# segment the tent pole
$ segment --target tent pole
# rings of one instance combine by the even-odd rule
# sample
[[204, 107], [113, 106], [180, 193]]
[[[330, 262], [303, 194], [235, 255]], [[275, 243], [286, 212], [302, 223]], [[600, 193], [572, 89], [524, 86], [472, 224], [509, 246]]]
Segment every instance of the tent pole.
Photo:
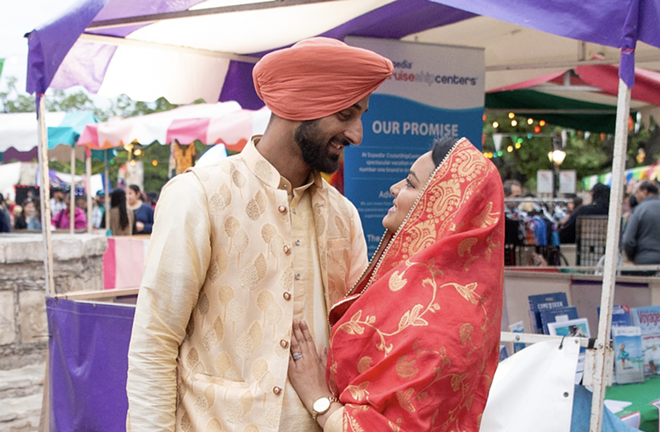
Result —
[[38, 105], [38, 114], [39, 146], [38, 157], [41, 176], [40, 181], [40, 205], [42, 224], [42, 230], [44, 250], [45, 288], [46, 295], [55, 296], [55, 291], [53, 272], [53, 259], [51, 231], [51, 221], [50, 194], [49, 185], [50, 187], [48, 164], [48, 146], [47, 137], [45, 95], [40, 95]]
[[71, 164], [70, 169], [71, 175], [70, 186], [70, 190], [69, 197], [70, 195], [69, 212], [70, 234], [74, 234], [75, 222], [75, 173], [75, 148], [71, 145], [70, 162]]
[[621, 203], [623, 199], [625, 160], [626, 154], [631, 91], [623, 80], [619, 79], [618, 99], [612, 172], [612, 184], [610, 195], [607, 230], [608, 234], [606, 248], [598, 330], [595, 347], [592, 384], [593, 390], [590, 425], [590, 432], [601, 432], [603, 407], [607, 383], [606, 376], [611, 373], [611, 363], [606, 360], [613, 355], [613, 349], [610, 345], [610, 335], [613, 301], [616, 279], [615, 273], [619, 254], [619, 246], [621, 222]]
[[91, 150], [87, 148], [85, 150], [85, 160], [86, 170], [85, 183], [87, 206], [87, 232], [91, 234], [93, 226], [92, 215], [91, 174]]
[[105, 152], [105, 170], [104, 187], [105, 199], [104, 203], [105, 211], [104, 210], [106, 233], [110, 226], [110, 201], [109, 188], [110, 190], [109, 183], [109, 158], [111, 150], [107, 149]]

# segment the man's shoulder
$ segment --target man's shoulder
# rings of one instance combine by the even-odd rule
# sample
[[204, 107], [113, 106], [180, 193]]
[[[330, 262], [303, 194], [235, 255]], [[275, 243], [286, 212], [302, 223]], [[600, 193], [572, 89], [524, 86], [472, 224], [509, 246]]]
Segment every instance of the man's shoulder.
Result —
[[225, 181], [230, 178], [234, 171], [241, 170], [245, 167], [244, 160], [241, 153], [211, 164], [202, 166], [196, 166], [188, 169], [184, 174], [188, 174], [195, 177], [204, 184], [204, 183], [216, 181]]

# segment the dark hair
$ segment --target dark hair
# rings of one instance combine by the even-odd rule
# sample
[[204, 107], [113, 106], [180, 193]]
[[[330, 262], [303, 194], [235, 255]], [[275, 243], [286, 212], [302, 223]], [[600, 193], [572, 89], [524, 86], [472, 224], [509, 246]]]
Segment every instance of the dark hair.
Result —
[[141, 191], [139, 186], [135, 184], [130, 184], [132, 185], [127, 186], [131, 189], [139, 196], [141, 196]]
[[659, 193], [659, 189], [657, 184], [653, 181], [645, 180], [638, 185], [639, 189], [647, 192], [648, 193], [656, 195]]
[[431, 152], [432, 159], [435, 167], [439, 166], [458, 140], [457, 138], [451, 137], [438, 137], [433, 140]]
[[125, 229], [129, 224], [129, 220], [127, 212], [126, 201], [126, 195], [124, 190], [117, 188], [112, 192], [111, 197], [111, 208], [119, 207], [119, 216], [120, 228]]
[[592, 204], [595, 204], [601, 207], [608, 207], [610, 198], [610, 187], [605, 185], [601, 183], [597, 183], [591, 190], [592, 196]]

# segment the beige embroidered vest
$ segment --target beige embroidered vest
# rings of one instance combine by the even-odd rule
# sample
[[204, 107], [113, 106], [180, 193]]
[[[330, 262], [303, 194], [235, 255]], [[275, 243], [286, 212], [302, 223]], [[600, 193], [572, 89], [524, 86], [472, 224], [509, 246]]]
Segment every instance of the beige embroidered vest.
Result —
[[[178, 389], [176, 431], [278, 431], [282, 405], [282, 393], [286, 380], [293, 306], [292, 238], [287, 191], [278, 188], [281, 176], [256, 150], [251, 142], [241, 155], [229, 158], [218, 165], [190, 170], [201, 182], [206, 194], [211, 230], [211, 258], [206, 278], [191, 316], [177, 361]], [[357, 212], [352, 204], [324, 181], [318, 179], [310, 189], [323, 285], [328, 308], [348, 290], [367, 264], [366, 247]]]

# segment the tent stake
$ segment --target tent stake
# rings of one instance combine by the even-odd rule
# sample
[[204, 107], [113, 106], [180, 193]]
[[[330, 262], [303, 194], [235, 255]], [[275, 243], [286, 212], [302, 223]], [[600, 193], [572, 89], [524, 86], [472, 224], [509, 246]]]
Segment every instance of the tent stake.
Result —
[[613, 151], [612, 183], [609, 206], [605, 260], [599, 318], [598, 333], [596, 341], [592, 380], [593, 390], [590, 425], [590, 432], [601, 432], [603, 407], [607, 383], [604, 376], [611, 372], [606, 370], [607, 365], [612, 364], [607, 361], [607, 356], [612, 356], [612, 348], [609, 341], [612, 315], [613, 297], [614, 297], [616, 264], [619, 252], [619, 242], [621, 223], [621, 204], [623, 197], [625, 160], [626, 156], [628, 127], [631, 91], [620, 78], [619, 83], [614, 152]]

